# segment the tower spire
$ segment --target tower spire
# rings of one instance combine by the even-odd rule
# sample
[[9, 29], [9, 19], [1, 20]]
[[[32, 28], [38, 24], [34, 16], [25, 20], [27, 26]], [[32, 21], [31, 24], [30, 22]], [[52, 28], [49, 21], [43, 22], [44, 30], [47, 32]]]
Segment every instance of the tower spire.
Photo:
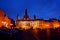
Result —
[[18, 13], [16, 18], [17, 20], [18, 18]]
[[29, 18], [27, 10], [27, 7], [25, 10], [24, 20], [28, 20]]
[[36, 16], [34, 14], [34, 19], [36, 19]]
[[27, 11], [27, 9], [25, 9], [25, 16], [28, 16]]
[[20, 20], [19, 15], [17, 13], [16, 20]]

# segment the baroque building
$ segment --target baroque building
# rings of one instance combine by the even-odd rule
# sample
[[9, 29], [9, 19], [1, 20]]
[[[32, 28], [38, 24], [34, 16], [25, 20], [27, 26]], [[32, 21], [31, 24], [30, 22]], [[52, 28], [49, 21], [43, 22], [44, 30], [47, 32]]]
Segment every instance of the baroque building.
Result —
[[4, 10], [2, 9], [0, 9], [0, 27], [11, 28], [12, 22], [11, 24], [11, 20], [12, 19], [8, 18], [7, 14], [4, 14]]
[[18, 15], [16, 18], [16, 28], [24, 29], [28, 29], [33, 28], [34, 29], [38, 28], [42, 29], [51, 28], [56, 28], [60, 27], [60, 22], [57, 20], [52, 19], [52, 21], [50, 20], [51, 21], [42, 19], [37, 19], [35, 15], [34, 14], [34, 19], [30, 19], [28, 15], [27, 9], [25, 9], [25, 13], [23, 18], [21, 19], [19, 19]]

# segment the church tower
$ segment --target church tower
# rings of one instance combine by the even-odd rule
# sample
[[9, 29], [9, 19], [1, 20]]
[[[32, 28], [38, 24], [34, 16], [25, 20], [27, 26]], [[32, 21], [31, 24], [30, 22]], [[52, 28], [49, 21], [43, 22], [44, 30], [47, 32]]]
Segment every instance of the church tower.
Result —
[[25, 10], [25, 14], [23, 19], [25, 20], [29, 20], [29, 18], [28, 13], [26, 8]]
[[17, 13], [16, 20], [16, 28], [18, 25], [19, 21], [17, 20], [20, 20], [18, 16], [18, 15]]
[[36, 16], [34, 14], [34, 20], [36, 20]]

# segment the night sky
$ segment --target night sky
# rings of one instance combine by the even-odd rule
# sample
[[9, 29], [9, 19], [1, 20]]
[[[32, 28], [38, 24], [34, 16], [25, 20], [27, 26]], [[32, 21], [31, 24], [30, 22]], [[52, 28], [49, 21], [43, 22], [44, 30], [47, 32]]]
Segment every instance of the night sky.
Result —
[[28, 16], [29, 14], [30, 18], [33, 18], [33, 15], [36, 15], [38, 17], [36, 18], [41, 18], [45, 19], [54, 18], [60, 19], [60, 0], [0, 0], [0, 8], [4, 9], [6, 15], [7, 13], [8, 15], [8, 17], [13, 18], [15, 21], [17, 14], [18, 14], [20, 18], [23, 18], [24, 14], [24, 11], [27, 7], [28, 11]]

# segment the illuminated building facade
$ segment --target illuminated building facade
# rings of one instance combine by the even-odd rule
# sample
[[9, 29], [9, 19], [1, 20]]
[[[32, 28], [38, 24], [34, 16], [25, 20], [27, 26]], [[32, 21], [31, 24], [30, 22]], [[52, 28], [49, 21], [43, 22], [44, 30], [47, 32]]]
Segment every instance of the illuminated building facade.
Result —
[[35, 15], [34, 14], [34, 18], [32, 19], [29, 18], [28, 13], [26, 8], [25, 13], [25, 14], [23, 18], [21, 20], [17, 15], [16, 19], [16, 26], [12, 26], [15, 24], [14, 22], [15, 21], [10, 18], [7, 18], [9, 17], [5, 14], [4, 13], [4, 12], [1, 8], [0, 10], [0, 27], [12, 28], [16, 27], [14, 28], [27, 29], [33, 28], [34, 29], [39, 28], [40, 29], [53, 28], [60, 28], [60, 21], [56, 19], [45, 20], [43, 19], [37, 19]]
[[4, 10], [0, 9], [0, 27], [12, 28], [11, 27], [12, 24], [11, 21], [5, 13], [4, 15]]
[[33, 28], [34, 29], [38, 28], [42, 29], [51, 28], [55, 28], [60, 27], [60, 22], [57, 20], [52, 20], [52, 21], [40, 19], [36, 19], [36, 16], [34, 14], [34, 19], [30, 19], [28, 15], [27, 9], [26, 8], [24, 18], [20, 19], [19, 18], [17, 15], [16, 22], [16, 28], [27, 29]]

